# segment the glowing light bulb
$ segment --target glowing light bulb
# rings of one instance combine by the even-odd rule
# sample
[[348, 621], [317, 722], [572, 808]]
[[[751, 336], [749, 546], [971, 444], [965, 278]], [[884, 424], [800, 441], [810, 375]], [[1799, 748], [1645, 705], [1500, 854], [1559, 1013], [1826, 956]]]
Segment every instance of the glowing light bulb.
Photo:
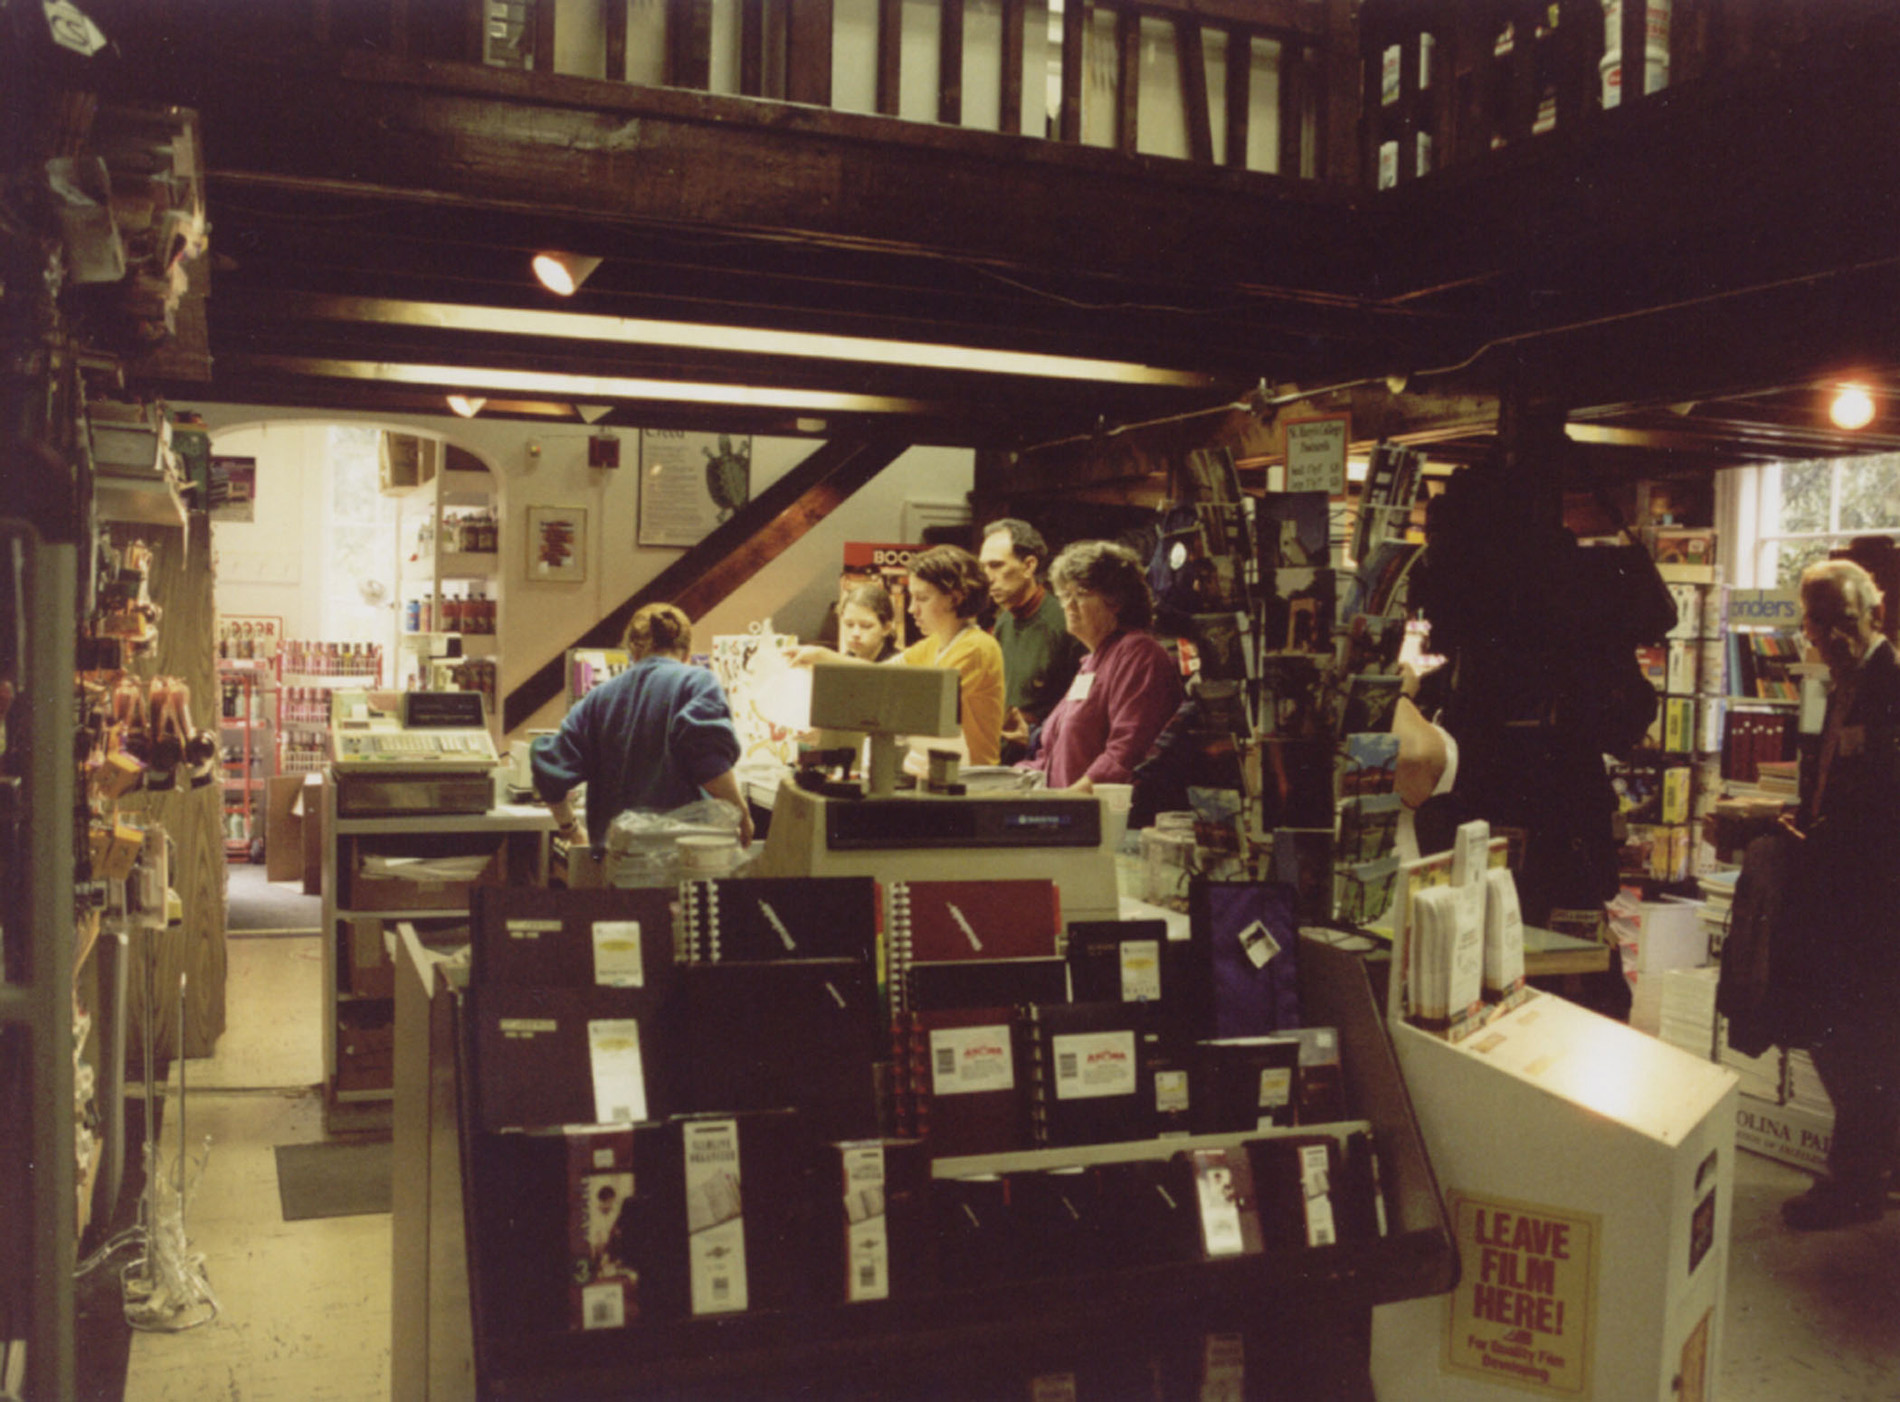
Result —
[[1844, 385], [1838, 391], [1830, 407], [1830, 418], [1835, 425], [1845, 430], [1857, 430], [1865, 427], [1872, 421], [1875, 411], [1874, 401], [1866, 389], [1857, 385]]

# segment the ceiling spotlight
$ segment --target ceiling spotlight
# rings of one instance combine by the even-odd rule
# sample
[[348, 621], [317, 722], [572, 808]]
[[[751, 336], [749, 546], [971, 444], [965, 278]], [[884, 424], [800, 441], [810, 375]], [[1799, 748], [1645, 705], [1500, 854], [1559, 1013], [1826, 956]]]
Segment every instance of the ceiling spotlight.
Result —
[[1839, 388], [1830, 407], [1830, 418], [1837, 427], [1851, 431], [1866, 427], [1874, 418], [1875, 406], [1869, 391], [1861, 386], [1847, 383]]
[[602, 258], [565, 252], [550, 251], [537, 254], [531, 263], [537, 278], [547, 289], [561, 296], [571, 296], [592, 274], [602, 262]]
[[614, 406], [606, 404], [575, 404], [574, 410], [584, 423], [590, 426], [598, 422], [612, 412]]
[[487, 402], [485, 398], [456, 393], [447, 396], [448, 405], [454, 413], [463, 418], [473, 418], [480, 412]]

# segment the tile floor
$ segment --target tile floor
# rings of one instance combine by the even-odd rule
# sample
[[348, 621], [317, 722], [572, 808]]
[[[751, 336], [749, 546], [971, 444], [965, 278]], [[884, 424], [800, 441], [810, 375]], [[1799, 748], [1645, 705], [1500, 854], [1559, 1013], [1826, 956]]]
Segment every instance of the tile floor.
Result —
[[[224, 1314], [209, 1326], [177, 1335], [134, 1335], [127, 1402], [369, 1400], [388, 1394], [389, 1217], [381, 1216], [284, 1223], [278, 1204], [273, 1145], [322, 1139], [317, 938], [232, 936], [228, 1031], [212, 1058], [187, 1063], [186, 1133], [194, 1144], [211, 1143], [208, 1167], [185, 1219], [192, 1248], [201, 1253]], [[1724, 1347], [1715, 1402], [1900, 1402], [1900, 1205], [1874, 1227], [1806, 1236], [1789, 1233], [1779, 1224], [1778, 1202], [1806, 1185], [1807, 1175], [1744, 1152], [1739, 1156]], [[166, 1115], [167, 1151], [174, 1153], [179, 1116]]]

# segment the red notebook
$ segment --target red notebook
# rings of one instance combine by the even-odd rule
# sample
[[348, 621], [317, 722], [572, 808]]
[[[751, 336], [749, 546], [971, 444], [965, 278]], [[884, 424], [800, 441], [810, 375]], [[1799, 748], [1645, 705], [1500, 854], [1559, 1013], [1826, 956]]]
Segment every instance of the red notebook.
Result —
[[1062, 925], [1056, 884], [1049, 880], [894, 881], [889, 888], [890, 985], [894, 999], [904, 997], [905, 971], [912, 963], [1054, 957], [1060, 954]]

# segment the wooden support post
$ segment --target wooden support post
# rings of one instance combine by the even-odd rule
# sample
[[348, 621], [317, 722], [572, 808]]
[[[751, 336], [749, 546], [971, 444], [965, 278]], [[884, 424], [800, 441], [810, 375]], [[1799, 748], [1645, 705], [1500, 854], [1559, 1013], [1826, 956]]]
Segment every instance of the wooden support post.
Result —
[[1115, 149], [1132, 155], [1138, 151], [1138, 122], [1140, 87], [1140, 39], [1141, 15], [1138, 10], [1129, 8], [1118, 11], [1116, 22], [1117, 67]]
[[604, 76], [608, 81], [623, 82], [627, 79], [628, 0], [605, 0], [604, 35], [605, 59]]
[[533, 7], [532, 50], [532, 70], [537, 73], [550, 74], [554, 72], [556, 32], [556, 6], [553, 0], [537, 0]]
[[1190, 159], [1203, 164], [1213, 164], [1213, 153], [1207, 80], [1201, 24], [1193, 18], [1183, 17], [1174, 21], [1182, 98], [1186, 109], [1185, 119]]
[[[1023, 134], [1025, 35], [1027, 0], [1002, 0], [1000, 51], [1000, 106], [999, 129], [1006, 134]], [[1040, 137], [1044, 134], [1040, 124], [1029, 135]]]
[[1085, 81], [1086, 36], [1092, 7], [1085, 3], [1070, 3], [1064, 11], [1062, 22], [1061, 110], [1059, 120], [1059, 139], [1065, 142], [1080, 143], [1082, 136], [1082, 98]]
[[829, 107], [832, 100], [832, 54], [833, 0], [797, 0], [796, 4], [788, 4], [786, 26], [787, 58], [786, 96], [789, 101]]
[[877, 44], [876, 110], [880, 115], [899, 116], [900, 103], [903, 0], [879, 0]]
[[940, 0], [938, 120], [947, 125], [960, 125], [962, 121], [962, 77], [964, 46], [964, 0]]
[[740, 65], [739, 90], [742, 96], [757, 97], [764, 94], [763, 82], [765, 25], [764, 0], [740, 0], [739, 8], [740, 24]]

